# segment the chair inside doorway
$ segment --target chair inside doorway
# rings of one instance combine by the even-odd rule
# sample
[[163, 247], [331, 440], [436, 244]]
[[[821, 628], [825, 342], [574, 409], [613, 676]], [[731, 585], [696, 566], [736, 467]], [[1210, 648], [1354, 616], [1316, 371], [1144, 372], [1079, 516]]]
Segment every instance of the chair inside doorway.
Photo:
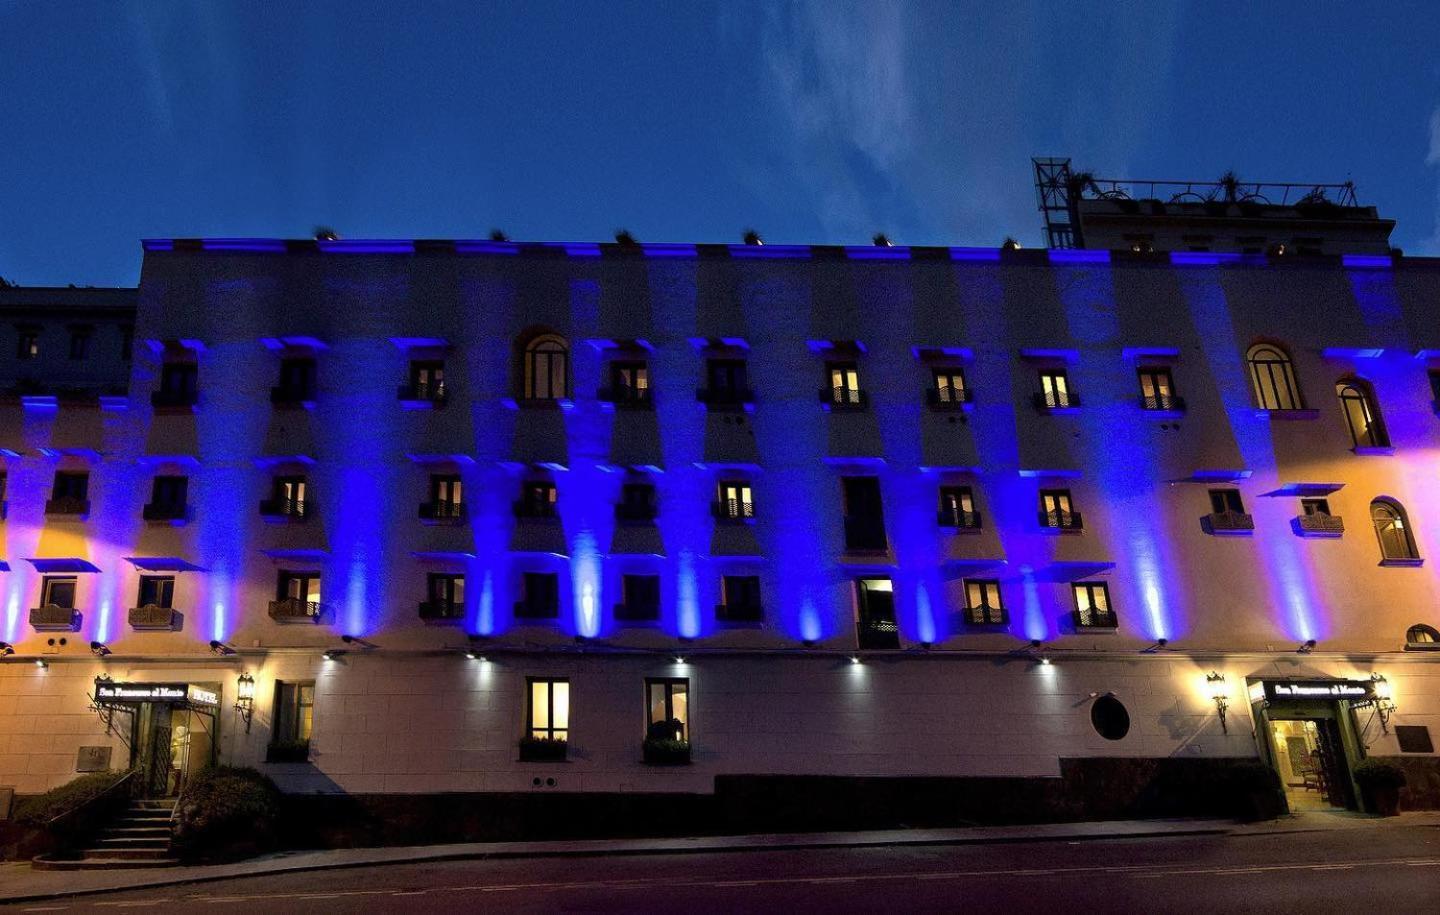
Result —
[[1341, 752], [1338, 734], [1331, 734], [1333, 722], [1321, 719], [1273, 720], [1272, 725], [1277, 766], [1281, 774], [1291, 810], [1325, 810], [1345, 807], [1344, 775], [1336, 755]]

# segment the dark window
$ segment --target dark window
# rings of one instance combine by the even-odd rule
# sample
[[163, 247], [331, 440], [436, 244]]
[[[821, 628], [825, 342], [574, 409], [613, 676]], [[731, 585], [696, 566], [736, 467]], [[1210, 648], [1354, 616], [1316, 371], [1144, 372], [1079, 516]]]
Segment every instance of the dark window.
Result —
[[525, 345], [523, 352], [523, 398], [530, 400], [556, 400], [568, 397], [568, 348], [563, 338], [552, 334], [544, 334], [534, 338]]
[[162, 366], [160, 388], [161, 393], [176, 398], [180, 398], [195, 394], [197, 388], [198, 368], [196, 364], [191, 362], [167, 362]]
[[611, 386], [602, 399], [606, 399], [614, 402], [636, 404], [649, 402], [650, 398], [647, 363], [640, 361], [613, 361], [610, 365], [610, 376]]
[[32, 360], [38, 358], [38, 345], [39, 331], [31, 329], [21, 329], [18, 335], [17, 358], [21, 360]]
[[556, 516], [558, 493], [554, 483], [541, 481], [523, 483], [521, 498], [517, 512], [521, 517], [534, 518], [552, 518]]
[[722, 621], [756, 621], [762, 618], [762, 609], [759, 577], [752, 575], [727, 575], [722, 578], [722, 604], [719, 609], [718, 617]]
[[1427, 727], [1414, 725], [1398, 725], [1394, 728], [1400, 752], [1405, 753], [1435, 753], [1433, 742]]
[[707, 360], [706, 368], [707, 388], [701, 392], [701, 400], [714, 405], [735, 405], [748, 402], [752, 399], [748, 379], [746, 362], [741, 359], [720, 358]]
[[1045, 409], [1067, 408], [1077, 406], [1079, 401], [1072, 393], [1067, 371], [1058, 369], [1046, 369], [1039, 372], [1040, 391], [1037, 398], [1038, 405]]
[[570, 702], [569, 681], [565, 679], [527, 678], [528, 706], [527, 710], [528, 736], [533, 739], [541, 740], [568, 741]]
[[1390, 443], [1381, 418], [1373, 390], [1368, 383], [1358, 380], [1338, 384], [1336, 388], [1353, 447], [1360, 448], [1387, 448]]
[[280, 476], [273, 479], [271, 499], [262, 502], [262, 514], [303, 518], [311, 511], [306, 476]]
[[303, 572], [281, 571], [277, 577], [277, 599], [297, 601], [312, 604], [319, 604], [321, 597], [321, 578], [319, 572]]
[[1179, 409], [1179, 401], [1176, 396], [1170, 369], [1163, 367], [1138, 369], [1141, 404], [1142, 408], [1148, 410], [1171, 411]]
[[658, 620], [660, 608], [660, 580], [657, 574], [627, 574], [622, 576], [623, 606], [621, 619], [634, 620]]
[[1289, 356], [1277, 347], [1267, 344], [1258, 344], [1250, 349], [1247, 355], [1256, 402], [1260, 409], [1285, 411], [1301, 409], [1303, 405], [1292, 362]]
[[933, 378], [934, 386], [933, 391], [935, 402], [940, 405], [953, 405], [967, 403], [971, 399], [962, 368], [938, 368], [933, 370]]
[[156, 510], [183, 513], [187, 504], [188, 478], [184, 476], [164, 475], [153, 478], [151, 504]]
[[121, 343], [120, 356], [123, 361], [131, 361], [133, 354], [134, 328], [129, 325], [121, 326]]
[[1440, 409], [1440, 371], [1433, 370], [1428, 373], [1428, 377], [1432, 393], [1432, 398], [1437, 409]]
[[689, 741], [688, 689], [689, 680], [681, 678], [646, 678], [647, 727], [646, 736], [651, 739], [663, 739]]
[[517, 615], [523, 618], [552, 618], [559, 615], [559, 581], [557, 573], [526, 572], [523, 576], [523, 595], [521, 604], [517, 609]]
[[433, 474], [430, 478], [430, 497], [432, 505], [437, 509], [437, 513], [447, 517], [456, 515], [463, 502], [463, 484], [460, 476], [456, 474]]
[[1213, 489], [1209, 491], [1212, 514], [1244, 514], [1244, 509], [1240, 491], [1236, 489]]
[[272, 734], [272, 743], [299, 743], [308, 742], [312, 735], [315, 684], [309, 681], [299, 682], [276, 681], [275, 693], [274, 728]]
[[979, 527], [979, 517], [975, 507], [972, 489], [968, 486], [941, 486], [939, 492], [940, 500], [938, 517], [940, 525], [961, 528], [972, 528]]
[[1051, 528], [1074, 529], [1081, 527], [1081, 516], [1074, 510], [1070, 491], [1065, 489], [1045, 489], [1040, 491], [1040, 513], [1042, 526]]
[[621, 501], [617, 509], [617, 517], [622, 520], [635, 521], [652, 521], [657, 515], [655, 486], [647, 483], [628, 483], [622, 485]]
[[720, 519], [739, 520], [754, 518], [754, 508], [750, 483], [742, 481], [726, 481], [719, 484], [716, 514]]
[[69, 358], [73, 360], [84, 360], [88, 358], [93, 331], [89, 328], [71, 328]]
[[274, 393], [276, 401], [291, 403], [314, 400], [316, 384], [316, 361], [312, 358], [292, 358], [281, 359], [279, 386]]
[[88, 473], [62, 471], [55, 474], [52, 498], [56, 501], [85, 501], [88, 497]]
[[1371, 504], [1372, 521], [1379, 541], [1382, 554], [1382, 561], [1396, 561], [1415, 560], [1419, 557], [1405, 511], [1399, 503], [1388, 499], [1376, 499]]
[[410, 362], [409, 375], [409, 386], [403, 399], [421, 401], [439, 401], [445, 399], [446, 393], [443, 362], [436, 360], [419, 360]]
[[1107, 584], [1100, 582], [1077, 582], [1072, 585], [1074, 600], [1077, 626], [1081, 628], [1116, 628], [1117, 621], [1110, 603]]
[[966, 579], [964, 583], [966, 598], [966, 616], [969, 623], [977, 625], [999, 625], [1006, 623], [1006, 612], [1003, 604], [999, 581], [992, 579]]
[[430, 573], [427, 577], [427, 593], [429, 600], [433, 603], [447, 606], [458, 610], [464, 607], [465, 600], [464, 593], [464, 584], [465, 578], [463, 574], [449, 573]]
[[846, 406], [858, 406], [864, 403], [864, 394], [860, 387], [858, 377], [858, 366], [852, 362], [827, 364], [827, 373], [829, 381], [828, 397], [830, 404]]
[[1128, 733], [1130, 726], [1130, 717], [1124, 704], [1113, 695], [1104, 695], [1097, 698], [1092, 704], [1090, 715], [1092, 724], [1097, 733], [1107, 740], [1116, 741], [1123, 739]]
[[74, 609], [75, 605], [78, 580], [75, 576], [47, 576], [42, 579], [42, 587], [41, 602], [42, 606], [55, 606], [68, 609]]
[[137, 607], [154, 606], [165, 609], [172, 608], [175, 582], [174, 576], [157, 576], [148, 575], [140, 577]]
[[1327, 499], [1323, 498], [1301, 498], [1302, 513], [1306, 516], [1331, 516], [1331, 510]]
[[842, 477], [844, 508], [845, 545], [847, 549], [875, 551], [887, 549], [880, 484], [878, 477]]
[[1423, 624], [1418, 624], [1407, 629], [1406, 640], [1408, 644], [1433, 644], [1440, 643], [1440, 633], [1433, 627]]

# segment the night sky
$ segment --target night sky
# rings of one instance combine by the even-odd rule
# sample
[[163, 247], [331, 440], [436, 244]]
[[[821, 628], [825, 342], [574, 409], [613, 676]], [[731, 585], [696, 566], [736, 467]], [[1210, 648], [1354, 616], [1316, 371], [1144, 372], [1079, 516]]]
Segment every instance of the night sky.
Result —
[[143, 236], [308, 236], [316, 225], [334, 226], [344, 237], [483, 237], [497, 226], [517, 240], [606, 240], [621, 226], [643, 241], [736, 241], [752, 225], [770, 242], [866, 243], [877, 230], [904, 244], [991, 245], [1010, 235], [1040, 243], [1029, 156], [1066, 155], [1102, 176], [1211, 179], [1230, 168], [1248, 180], [1356, 181], [1361, 199], [1400, 221], [1393, 241], [1411, 254], [1440, 254], [1440, 20], [1429, 4], [1014, 3], [914, 3], [506, 3], [370, 0], [0, 0], [0, 275], [24, 284], [134, 284]]

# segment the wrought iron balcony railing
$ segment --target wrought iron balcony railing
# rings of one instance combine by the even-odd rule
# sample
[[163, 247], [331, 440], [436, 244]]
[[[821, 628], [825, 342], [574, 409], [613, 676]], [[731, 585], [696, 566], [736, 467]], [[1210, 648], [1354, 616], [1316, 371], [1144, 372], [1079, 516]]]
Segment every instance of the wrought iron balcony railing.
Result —
[[712, 503], [712, 513], [716, 519], [723, 521], [742, 522], [753, 520], [755, 516], [754, 511], [754, 506], [752, 501], [734, 499], [721, 499]]
[[697, 400], [713, 409], [738, 409], [755, 402], [755, 396], [753, 390], [748, 388], [738, 388], [719, 387], [697, 389]]
[[636, 602], [614, 604], [614, 616], [617, 621], [638, 622], [658, 621], [660, 612], [659, 605], [654, 603]]
[[418, 615], [421, 620], [428, 621], [458, 621], [462, 619], [464, 614], [464, 604], [451, 601], [423, 601], [418, 604]]
[[717, 621], [724, 623], [751, 623], [762, 622], [764, 618], [764, 613], [762, 605], [758, 603], [740, 603], [726, 604], [722, 603], [717, 605], [715, 609]]
[[819, 389], [819, 400], [833, 408], [850, 409], [862, 409], [868, 405], [868, 396], [866, 390], [844, 386], [836, 386]]
[[179, 409], [193, 407], [198, 403], [198, 390], [167, 390], [161, 389], [151, 393], [151, 402], [153, 407], [161, 409]]
[[616, 505], [616, 517], [619, 521], [635, 523], [645, 523], [652, 522], [658, 517], [658, 507], [652, 503], [633, 503], [621, 502]]
[[82, 614], [73, 607], [64, 607], [53, 604], [47, 604], [40, 607], [29, 609], [29, 620], [31, 627], [37, 631], [59, 631], [76, 632], [80, 630], [82, 621]]
[[1102, 612], [1092, 607], [1086, 609], [1073, 611], [1074, 618], [1076, 627], [1082, 629], [1113, 629], [1118, 627], [1118, 621], [1113, 611], [1106, 611]]
[[1255, 527], [1253, 516], [1247, 513], [1227, 511], [1212, 513], [1207, 516], [1207, 522], [1212, 532], [1236, 532], [1253, 531]]
[[89, 514], [91, 506], [89, 499], [72, 497], [61, 497], [47, 500], [45, 504], [45, 514], [50, 515], [75, 516], [84, 516]]
[[319, 623], [324, 613], [322, 605], [317, 601], [312, 601], [296, 598], [284, 598], [269, 602], [268, 612], [273, 621], [284, 623]]
[[965, 619], [968, 624], [978, 626], [996, 626], [1008, 624], [1008, 612], [1002, 607], [981, 606], [965, 607]]
[[398, 400], [405, 401], [427, 403], [442, 405], [447, 401], [446, 385], [443, 381], [427, 382], [420, 381], [399, 385], [397, 392]]
[[180, 521], [189, 520], [190, 514], [190, 506], [183, 503], [150, 503], [143, 506], [142, 513], [143, 520], [150, 521]]
[[534, 620], [557, 619], [559, 615], [559, 607], [558, 602], [537, 600], [522, 600], [516, 602], [514, 606], [514, 616], [518, 619]]
[[260, 514], [265, 517], [276, 517], [303, 520], [309, 517], [315, 511], [313, 501], [308, 499], [296, 499], [280, 497], [274, 497], [260, 501], [259, 506]]
[[154, 604], [145, 605], [128, 609], [128, 621], [131, 628], [137, 631], [172, 631], [177, 629], [180, 615], [173, 607], [164, 607]]
[[981, 517], [978, 511], [964, 511], [956, 507], [947, 507], [939, 510], [937, 519], [940, 526], [959, 529], [972, 530], [978, 530], [981, 526]]
[[953, 409], [959, 409], [973, 401], [972, 392], [967, 388], [929, 388], [925, 391], [927, 404], [932, 408], [938, 410]]
[[1043, 511], [1038, 514], [1041, 527], [1064, 530], [1078, 530], [1083, 529], [1083, 518], [1081, 513], [1073, 511]]
[[552, 501], [541, 499], [519, 499], [512, 505], [516, 518], [535, 520], [552, 520], [558, 517], [556, 503]]
[[442, 522], [447, 521], [461, 521], [465, 516], [465, 507], [463, 503], [445, 500], [432, 500], [419, 504], [418, 515], [421, 520]]
[[1053, 392], [1036, 392], [1032, 398], [1035, 409], [1043, 411], [1050, 410], [1079, 408], [1080, 400], [1076, 394], [1069, 392]]
[[1170, 412], [1182, 412], [1186, 410], [1185, 398], [1175, 395], [1167, 395], [1145, 396], [1141, 395], [1139, 399], [1140, 408], [1147, 411]]
[[641, 388], [621, 385], [602, 388], [597, 391], [597, 400], [610, 403], [619, 406], [641, 408], [653, 406], [650, 387]]
[[1344, 530], [1343, 517], [1319, 513], [1300, 515], [1297, 519], [1300, 530], [1307, 533], [1328, 534], [1342, 534]]

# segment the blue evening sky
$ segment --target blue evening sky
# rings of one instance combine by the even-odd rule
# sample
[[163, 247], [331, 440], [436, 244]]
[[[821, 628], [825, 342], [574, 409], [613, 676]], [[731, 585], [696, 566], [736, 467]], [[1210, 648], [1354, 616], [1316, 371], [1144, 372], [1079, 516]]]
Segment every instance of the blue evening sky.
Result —
[[0, 0], [0, 275], [26, 284], [123, 284], [137, 281], [142, 236], [307, 236], [320, 223], [351, 237], [482, 237], [497, 226], [517, 240], [605, 240], [623, 226], [643, 241], [734, 241], [751, 225], [772, 242], [866, 243], [876, 230], [909, 244], [998, 244], [1006, 234], [1039, 244], [1029, 156], [1064, 155], [1105, 176], [1212, 178], [1232, 167], [1244, 179], [1357, 182], [1361, 199], [1400, 221], [1393, 240], [1409, 253], [1440, 253], [1437, 208], [1440, 161], [1440, 19], [1428, 3], [1082, 3], [1059, 0], [964, 4], [877, 2], [484, 2], [465, 0]]

